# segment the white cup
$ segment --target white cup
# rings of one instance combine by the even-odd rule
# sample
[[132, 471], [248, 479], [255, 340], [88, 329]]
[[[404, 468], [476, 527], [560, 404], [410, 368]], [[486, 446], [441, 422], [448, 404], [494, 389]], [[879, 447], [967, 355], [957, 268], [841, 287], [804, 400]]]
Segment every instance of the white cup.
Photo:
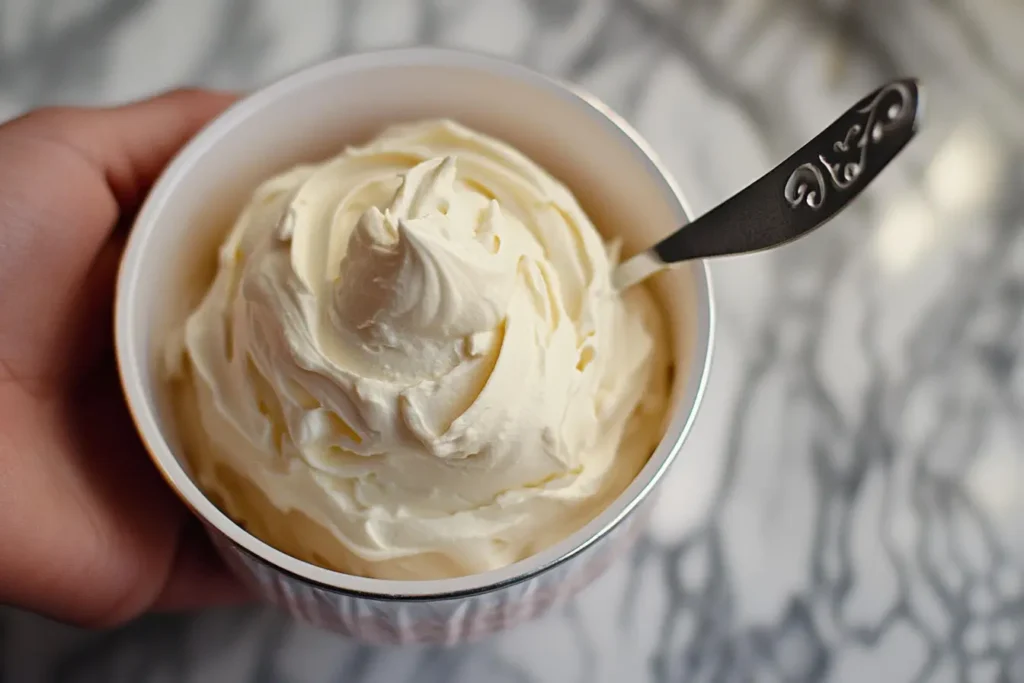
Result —
[[298, 560], [253, 537], [210, 502], [191, 479], [160, 368], [161, 349], [171, 328], [181, 323], [212, 280], [219, 243], [258, 182], [297, 163], [323, 160], [352, 143], [366, 141], [389, 124], [433, 117], [449, 117], [514, 145], [569, 186], [601, 231], [624, 240], [626, 254], [649, 245], [689, 219], [685, 202], [678, 188], [637, 132], [593, 97], [521, 67], [479, 55], [435, 49], [407, 49], [344, 57], [297, 72], [235, 104], [192, 140], [162, 174], [140, 212], [124, 254], [116, 298], [116, 343], [119, 367], [130, 410], [151, 457], [171, 487], [204, 523], [229, 565], [266, 598], [304, 620], [370, 642], [459, 642], [496, 631], [547, 611], [593, 579], [639, 530], [637, 511], [680, 450], [695, 417], [709, 372], [715, 315], [707, 266], [692, 262], [655, 277], [654, 288], [671, 322], [676, 372], [670, 421], [665, 434], [646, 466], [614, 503], [579, 531], [542, 552], [504, 568], [460, 578], [424, 581], [395, 581], [352, 576]]

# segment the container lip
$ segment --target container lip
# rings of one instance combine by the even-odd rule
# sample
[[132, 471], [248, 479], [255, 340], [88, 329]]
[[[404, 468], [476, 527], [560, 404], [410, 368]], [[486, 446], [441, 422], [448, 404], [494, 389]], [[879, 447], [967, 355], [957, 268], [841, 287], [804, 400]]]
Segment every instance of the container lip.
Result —
[[634, 147], [651, 173], [663, 182], [688, 221], [693, 216], [680, 188], [645, 140], [623, 119], [598, 99], [578, 87], [495, 57], [444, 48], [402, 48], [344, 56], [297, 71], [236, 102], [187, 143], [161, 175], [140, 210], [122, 259], [115, 296], [115, 346], [121, 383], [133, 421], [151, 459], [172, 489], [193, 513], [224, 536], [249, 557], [296, 580], [333, 593], [381, 601], [429, 601], [455, 599], [491, 592], [528, 580], [574, 558], [610, 533], [646, 498], [674, 460], [693, 425], [707, 385], [714, 343], [715, 309], [710, 272], [707, 262], [692, 263], [697, 304], [695, 340], [685, 391], [657, 448], [626, 490], [601, 513], [569, 537], [536, 554], [505, 567], [463, 577], [417, 581], [367, 578], [326, 569], [287, 555], [244, 530], [209, 501], [173, 455], [161, 431], [137, 371], [145, 361], [137, 353], [136, 334], [128, 313], [135, 308], [135, 283], [141, 275], [140, 261], [153, 224], [172, 196], [178, 183], [212, 146], [269, 103], [286, 96], [288, 92], [344, 73], [400, 67], [445, 66], [477, 71], [524, 82], [569, 98], [612, 124]]

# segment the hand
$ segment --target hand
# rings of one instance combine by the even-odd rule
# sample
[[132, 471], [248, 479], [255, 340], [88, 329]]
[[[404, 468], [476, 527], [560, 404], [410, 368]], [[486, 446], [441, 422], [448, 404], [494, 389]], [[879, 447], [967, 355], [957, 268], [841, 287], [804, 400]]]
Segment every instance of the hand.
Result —
[[54, 108], [39, 110], [0, 126], [0, 600], [68, 621], [91, 626], [115, 625], [151, 609], [184, 608], [240, 599], [246, 594], [218, 561], [201, 529], [165, 484], [144, 451], [126, 409], [113, 363], [111, 314], [114, 282], [127, 226], [153, 180], [180, 147], [233, 99], [227, 95], [186, 89], [123, 107], [107, 109]]

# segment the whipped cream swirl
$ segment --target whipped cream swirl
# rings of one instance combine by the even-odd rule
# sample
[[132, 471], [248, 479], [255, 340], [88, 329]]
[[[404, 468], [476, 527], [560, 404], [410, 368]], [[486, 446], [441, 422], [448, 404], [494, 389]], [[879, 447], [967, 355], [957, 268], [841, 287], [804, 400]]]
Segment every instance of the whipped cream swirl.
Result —
[[230, 515], [282, 551], [334, 569], [379, 578], [426, 579], [472, 574], [512, 563], [556, 542], [590, 520], [629, 484], [658, 442], [668, 398], [668, 345], [660, 314], [644, 287], [621, 296], [609, 284], [614, 258], [569, 191], [514, 148], [443, 119], [393, 127], [366, 146], [353, 148], [322, 164], [298, 167], [259, 186], [221, 249], [218, 272], [209, 292], [168, 348], [186, 449], [200, 486]]

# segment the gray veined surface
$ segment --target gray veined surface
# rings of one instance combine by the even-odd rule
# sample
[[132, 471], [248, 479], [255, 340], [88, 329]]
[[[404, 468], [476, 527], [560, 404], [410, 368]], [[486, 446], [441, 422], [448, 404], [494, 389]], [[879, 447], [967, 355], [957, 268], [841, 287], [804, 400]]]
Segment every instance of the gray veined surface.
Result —
[[1006, 0], [853, 1], [701, 0], [391, 0], [283, 2], [276, 0], [100, 0], [90, 3], [0, 0], [0, 117], [51, 101], [106, 102], [185, 82], [245, 88], [326, 55], [420, 41], [492, 52], [583, 84], [636, 124], [676, 175], [699, 214], [761, 174], [861, 95], [886, 79], [915, 73], [929, 88], [929, 128], [831, 228], [776, 252], [716, 261], [713, 267], [719, 301], [718, 348], [706, 402], [687, 447], [667, 479], [648, 533], [634, 550], [563, 613], [484, 643], [452, 650], [359, 648], [258, 607], [194, 615], [152, 616], [114, 632], [83, 633], [8, 609], [0, 622], [0, 677], [14, 681], [607, 681], [1024, 681], [1024, 502], [1024, 201], [1020, 192], [1024, 138], [1024, 8]]

